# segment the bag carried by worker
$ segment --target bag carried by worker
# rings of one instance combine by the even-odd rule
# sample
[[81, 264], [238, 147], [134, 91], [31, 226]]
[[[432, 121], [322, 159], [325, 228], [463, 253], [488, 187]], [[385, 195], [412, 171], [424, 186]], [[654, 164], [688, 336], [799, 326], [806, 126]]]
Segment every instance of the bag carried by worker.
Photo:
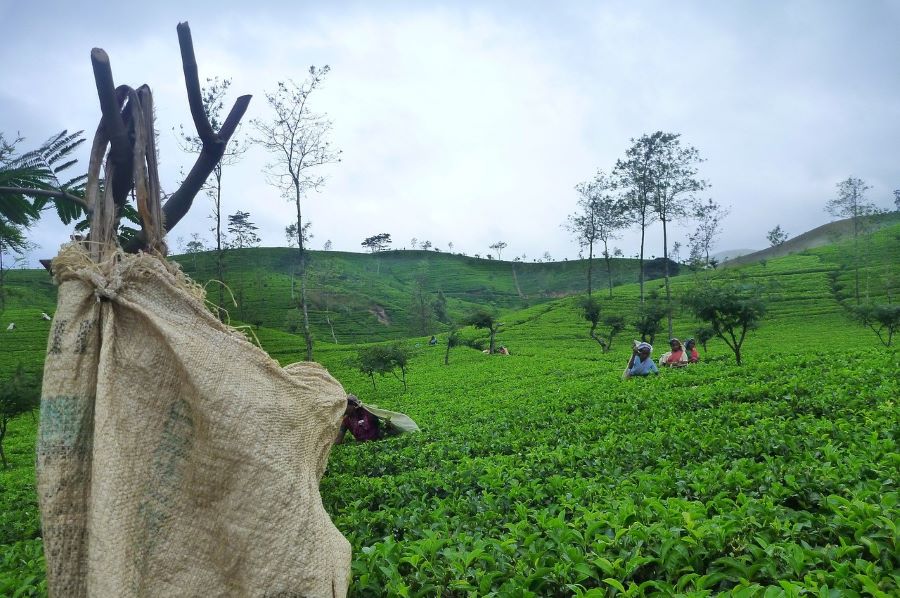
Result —
[[410, 432], [417, 432], [421, 430], [414, 421], [408, 416], [402, 413], [381, 409], [376, 406], [361, 403], [361, 407], [376, 416], [383, 422], [388, 433], [393, 435]]
[[51, 266], [60, 292], [48, 342], [37, 453], [37, 480], [50, 594], [64, 597], [191, 596], [345, 596], [350, 576], [350, 547], [324, 510], [318, 486], [347, 401], [343, 387], [322, 367], [313, 363], [294, 364], [290, 373], [205, 308], [202, 290], [165, 259], [146, 254], [128, 255], [118, 252], [98, 264], [79, 243], [65, 246]]

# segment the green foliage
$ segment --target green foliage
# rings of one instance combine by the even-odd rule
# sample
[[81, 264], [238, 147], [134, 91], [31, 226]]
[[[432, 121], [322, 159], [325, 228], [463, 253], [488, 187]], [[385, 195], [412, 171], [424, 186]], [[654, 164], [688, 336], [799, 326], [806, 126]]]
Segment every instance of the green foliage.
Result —
[[[700, 282], [748, 285], [782, 279], [780, 294], [768, 297], [766, 323], [745, 347], [746, 364], [737, 368], [724, 341], [714, 338], [702, 363], [626, 384], [619, 379], [629, 353], [624, 345], [603, 355], [584, 339], [585, 326], [576, 297], [523, 304], [504, 286], [483, 303], [502, 309], [504, 340], [516, 350], [510, 359], [487, 359], [473, 351], [458, 351], [450, 365], [444, 365], [437, 350], [412, 355], [408, 363], [418, 374], [407, 393], [397, 384], [381, 384], [366, 400], [411, 415], [424, 432], [334, 449], [320, 489], [324, 505], [353, 548], [351, 596], [570, 596], [645, 595], [824, 596], [897, 595], [896, 521], [900, 520], [896, 482], [898, 352], [892, 345], [873, 359], [871, 334], [852, 323], [830, 293], [828, 275], [839, 267], [842, 244], [768, 261], [768, 265], [701, 273], [673, 279], [673, 289], [683, 298]], [[11, 468], [0, 471], [0, 595], [46, 595], [34, 478], [34, 451], [37, 423], [26, 413], [11, 420], [6, 445]], [[18, 328], [0, 340], [0, 377], [11, 375], [20, 361], [28, 374], [40, 373], [50, 326], [39, 314], [53, 311], [56, 293], [45, 271], [11, 271], [11, 302], [2, 324], [15, 321]], [[303, 358], [295, 336], [279, 330], [285, 314], [266, 307], [264, 293], [280, 287], [277, 261], [287, 250], [233, 252], [241, 269], [258, 256], [261, 286], [247, 314], [265, 314], [258, 335], [263, 347], [284, 364]], [[463, 290], [504, 274], [503, 263], [432, 261], [431, 288], [445, 289], [451, 313], [465, 313], [474, 302], [460, 300]], [[384, 252], [380, 278], [362, 278], [371, 263], [336, 253], [347, 267], [336, 274], [361, 285], [391, 278], [402, 290], [396, 296], [408, 302], [409, 265], [421, 262], [421, 252]], [[874, 275], [900, 262], [897, 227], [873, 234], [873, 262], [861, 270], [872, 300], [884, 303], [889, 282]], [[339, 346], [322, 342], [317, 356], [348, 391], [363, 395], [370, 378], [347, 363], [361, 347], [343, 342]], [[638, 295], [637, 285], [625, 285], [603, 304], [603, 314], [632, 314]], [[466, 327], [457, 334], [461, 345], [483, 341], [481, 331]], [[677, 331], [696, 328], [689, 313], [674, 313]], [[354, 319], [360, 338], [383, 325]], [[548, 270], [531, 270], [527, 284], [533, 285]], [[270, 312], [280, 314], [276, 325], [266, 324]], [[834, 346], [820, 344], [825, 337], [840, 339]], [[584, 263], [574, 277], [582, 285]], [[556, 282], [569, 275], [553, 269]]]
[[781, 228], [780, 225], [778, 225], [767, 233], [766, 237], [772, 247], [778, 246], [784, 243], [789, 237], [788, 233]]
[[604, 353], [608, 352], [611, 348], [613, 338], [624, 330], [626, 326], [624, 317], [617, 315], [607, 315], [602, 320], [608, 331], [605, 337], [601, 337], [596, 334], [596, 330], [601, 322], [601, 305], [597, 299], [590, 295], [579, 300], [579, 304], [583, 318], [591, 323], [591, 328], [589, 334], [601, 347]]
[[23, 366], [19, 364], [11, 378], [0, 383], [0, 461], [5, 469], [9, 466], [3, 446], [10, 420], [18, 415], [35, 410], [40, 402], [40, 384], [25, 372]]
[[532, 322], [515, 360], [484, 360], [473, 354], [461, 354], [452, 368], [423, 364], [417, 388], [408, 395], [387, 394], [380, 398], [423, 424], [424, 433], [386, 440], [376, 448], [337, 447], [322, 485], [323, 502], [354, 548], [352, 593], [356, 596], [505, 595], [539, 596], [604, 595], [619, 586], [636, 595], [782, 594], [787, 586], [794, 595], [860, 595], [875, 589], [887, 596], [897, 593], [895, 543], [898, 496], [892, 481], [895, 469], [896, 357], [874, 364], [865, 351], [829, 350], [829, 369], [820, 368], [821, 354], [797, 357], [796, 345], [783, 354], [765, 353], [743, 368], [720, 360], [665, 373], [632, 386], [619, 380], [624, 353], [585, 371], [583, 360], [591, 353], [568, 343], [566, 353], [541, 351], [551, 326]]
[[250, 215], [249, 212], [238, 211], [234, 214], [228, 216], [228, 232], [232, 235], [231, 242], [232, 247], [240, 249], [247, 247], [252, 247], [260, 244], [260, 239], [256, 233], [257, 227], [253, 222], [249, 220]]
[[702, 326], [697, 328], [694, 334], [696, 340], [703, 348], [705, 353], [707, 350], [707, 343], [711, 340], [716, 337], [715, 329], [709, 326]]
[[361, 246], [369, 249], [373, 253], [383, 251], [389, 247], [392, 241], [390, 233], [381, 233], [366, 238], [361, 244]]
[[[382, 376], [392, 374], [402, 382], [405, 391], [407, 387], [407, 373], [409, 361], [412, 355], [412, 349], [400, 343], [394, 343], [390, 345], [375, 345], [359, 349], [356, 358], [357, 369], [365, 375], [370, 377], [374, 389], [376, 389], [375, 380], [375, 374]], [[401, 372], [397, 376], [397, 370]]]
[[477, 329], [482, 329], [490, 331], [489, 353], [493, 355], [495, 347], [495, 336], [501, 324], [497, 319], [497, 315], [491, 311], [480, 309], [469, 314], [462, 322], [466, 325], [470, 325]]
[[446, 347], [444, 361], [444, 365], [449, 365], [449, 361], [450, 349], [460, 345], [461, 343], [461, 339], [458, 330], [454, 329], [448, 334]]
[[724, 341], [734, 352], [737, 364], [741, 365], [741, 348], [748, 332], [757, 328], [766, 312], [766, 306], [757, 289], [748, 290], [733, 284], [718, 284], [698, 287], [688, 294], [684, 301], [686, 305], [698, 319], [708, 324], [718, 337]]
[[634, 327], [641, 336], [641, 340], [653, 344], [656, 336], [663, 328], [662, 320], [670, 311], [660, 299], [657, 292], [654, 290], [649, 293], [646, 301], [638, 309], [637, 318], [634, 322]]
[[[78, 162], [72, 155], [85, 140], [81, 130], [71, 134], [64, 130], [50, 138], [38, 148], [20, 155], [15, 155], [15, 147], [21, 139], [6, 141], [0, 133], [0, 187], [12, 187], [39, 190], [63, 191], [82, 198], [87, 175], [81, 174], [69, 179], [60, 179], [61, 174]], [[30, 221], [38, 218], [42, 209], [49, 203], [53, 203], [59, 217], [65, 225], [82, 216], [83, 211], [79, 205], [65, 198], [51, 198], [37, 194], [30, 203], [26, 198], [29, 194], [0, 193], [0, 223], [4, 222], [27, 226]]]
[[874, 332], [885, 347], [891, 347], [894, 334], [900, 326], [900, 304], [881, 304], [868, 302], [861, 305], [851, 305], [847, 306], [852, 315], [862, 324], [868, 327]]

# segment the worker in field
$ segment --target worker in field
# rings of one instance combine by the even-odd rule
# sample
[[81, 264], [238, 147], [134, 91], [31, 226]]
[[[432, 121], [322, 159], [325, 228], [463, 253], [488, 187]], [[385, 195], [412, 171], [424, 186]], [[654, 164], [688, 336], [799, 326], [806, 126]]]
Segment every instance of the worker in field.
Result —
[[626, 379], [636, 376], [646, 376], [652, 374], [658, 374], [659, 370], [651, 357], [652, 351], [652, 347], [649, 343], [641, 342], [633, 346], [633, 350], [632, 355], [623, 374], [623, 378]]
[[375, 415], [363, 408], [360, 400], [355, 395], [349, 394], [347, 397], [347, 405], [338, 435], [334, 444], [341, 444], [348, 430], [357, 441], [363, 442], [380, 439], [380, 427], [378, 418]]
[[428, 343], [429, 346], [433, 346], [437, 345], [437, 341], [436, 336], [432, 335]]
[[378, 408], [374, 406], [363, 404], [354, 394], [347, 394], [347, 406], [335, 444], [342, 444], [348, 430], [358, 442], [365, 442], [403, 433], [420, 431], [417, 424], [410, 418], [404, 414]]
[[670, 341], [670, 350], [662, 355], [659, 360], [659, 367], [682, 367], [688, 364], [688, 356], [683, 347], [679, 339], [673, 337]]
[[699, 354], [696, 348], [696, 342], [694, 338], [690, 338], [685, 341], [685, 352], [688, 358], [688, 363], [695, 363], [699, 362]]

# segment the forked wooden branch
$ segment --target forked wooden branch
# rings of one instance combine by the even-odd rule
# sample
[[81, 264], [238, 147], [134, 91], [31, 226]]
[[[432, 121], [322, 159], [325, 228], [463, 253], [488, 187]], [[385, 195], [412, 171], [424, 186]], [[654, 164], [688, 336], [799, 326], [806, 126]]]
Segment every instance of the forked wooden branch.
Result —
[[[192, 39], [188, 23], [179, 23], [177, 28], [189, 105], [194, 123], [202, 143], [202, 149], [196, 161], [179, 189], [171, 196], [163, 207], [163, 219], [166, 231], [170, 231], [189, 210], [195, 197], [223, 155], [228, 141], [236, 129], [250, 102], [252, 95], [243, 95], [236, 100], [220, 130], [216, 132], [212, 129], [203, 106], [201, 89]], [[141, 234], [126, 250], [136, 250], [143, 241]]]
[[[190, 208], [195, 197], [223, 155], [228, 141], [236, 129], [248, 106], [252, 96], [245, 95], [238, 98], [218, 133], [213, 130], [204, 109], [197, 65], [189, 25], [185, 21], [177, 26], [189, 106], [202, 146], [199, 156], [179, 189], [171, 196], [162, 208], [162, 222], [166, 232], [172, 230]], [[128, 87], [115, 88], [108, 57], [102, 49], [94, 48], [91, 55], [98, 95], [103, 116], [102, 124], [110, 143], [108, 166], [113, 166], [113, 197], [117, 206], [124, 205], [128, 194], [135, 185], [133, 164], [135, 148], [133, 139], [136, 115], [142, 114], [152, 119], [152, 101], [144, 86], [136, 93]], [[147, 242], [146, 233], [143, 231], [123, 249], [132, 252], [145, 248]], [[148, 169], [155, 172], [154, 155], [147, 155]]]

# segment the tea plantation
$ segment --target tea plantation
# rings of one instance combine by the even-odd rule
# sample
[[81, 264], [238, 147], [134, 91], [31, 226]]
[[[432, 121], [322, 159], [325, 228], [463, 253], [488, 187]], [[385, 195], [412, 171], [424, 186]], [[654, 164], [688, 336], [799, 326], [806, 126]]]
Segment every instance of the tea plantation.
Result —
[[[681, 276], [672, 282], [676, 297], [684, 296], [699, 279], [713, 278], [765, 284], [770, 314], [746, 342], [742, 367], [722, 342], [712, 340], [700, 364], [645, 379], [621, 380], [634, 331], [626, 330], [605, 355], [590, 337], [574, 296], [504, 313], [498, 340], [510, 347], [511, 356], [488, 356], [463, 345], [452, 350], [444, 366], [444, 346], [428, 347], [423, 337], [407, 341], [414, 349], [407, 392], [392, 377], [376, 378], [376, 387], [349, 364], [359, 346], [318, 342], [316, 355], [347, 388], [366, 402], [409, 413], [424, 431], [372, 443], [335, 446], [321, 488], [324, 504], [353, 547], [352, 596], [519, 596], [710, 595], [725, 592], [735, 596], [895, 596], [900, 594], [898, 519], [900, 352], [883, 347], [872, 332], [849, 320], [834, 298], [834, 288], [850, 281], [841, 246], [830, 246], [744, 268]], [[0, 594], [23, 596], [46, 594], [34, 481], [35, 419], [27, 414], [13, 421], [6, 444], [13, 467], [0, 473]], [[52, 294], [35, 280], [28, 297], [7, 309], [2, 318], [19, 323], [14, 345], [5, 336], [0, 351], [0, 374], [7, 375], [18, 361], [39, 372], [49, 326], [36, 316], [53, 305]], [[862, 272], [867, 295], [883, 299], [900, 262], [900, 228], [894, 226], [872, 236], [870, 258]], [[283, 364], [300, 359], [302, 341], [297, 336], [263, 326], [257, 334], [262, 345]], [[604, 313], [633, 314], [637, 286], [623, 285], [603, 302]], [[691, 337], [698, 323], [678, 312], [674, 334]], [[467, 341], [483, 341], [483, 334], [470, 328], [462, 331]]]

